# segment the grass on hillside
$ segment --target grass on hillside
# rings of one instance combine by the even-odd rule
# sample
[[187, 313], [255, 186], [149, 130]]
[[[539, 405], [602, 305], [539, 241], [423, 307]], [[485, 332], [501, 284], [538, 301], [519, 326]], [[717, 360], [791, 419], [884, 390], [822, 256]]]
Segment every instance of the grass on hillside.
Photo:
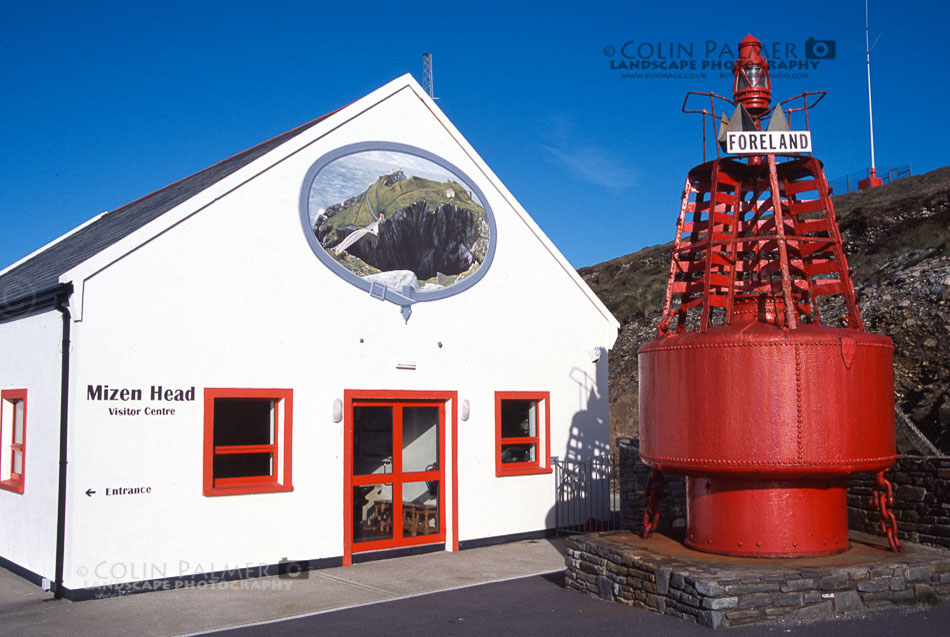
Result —
[[[881, 187], [834, 197], [833, 202], [841, 230], [851, 237], [854, 245], [847, 247], [849, 266], [857, 272], [866, 272], [883, 260], [912, 248], [934, 248], [946, 251], [950, 246], [950, 214], [947, 210], [928, 216], [917, 215], [922, 208], [934, 209], [950, 197], [950, 166], [923, 174], [905, 178]], [[599, 297], [621, 323], [662, 310], [672, 247], [671, 243], [650, 247], [597, 265], [581, 268], [579, 272]], [[912, 212], [916, 215], [912, 218], [901, 219]], [[671, 212], [671, 228], [676, 214]]]

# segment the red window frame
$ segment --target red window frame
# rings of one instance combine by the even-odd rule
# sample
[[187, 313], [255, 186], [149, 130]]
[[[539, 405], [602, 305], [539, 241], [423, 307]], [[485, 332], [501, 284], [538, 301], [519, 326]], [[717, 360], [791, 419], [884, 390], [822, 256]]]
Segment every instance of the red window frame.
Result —
[[[208, 496], [282, 492], [292, 491], [292, 443], [293, 389], [221, 388], [205, 388], [204, 395], [203, 495]], [[273, 421], [273, 442], [265, 445], [246, 445], [214, 446], [214, 402], [216, 398], [260, 400], [270, 400], [274, 402]], [[272, 453], [273, 475], [261, 477], [250, 477], [214, 478], [214, 456], [237, 453]]]
[[[24, 493], [26, 462], [27, 408], [27, 389], [12, 389], [0, 391], [0, 441], [4, 441], [0, 461], [0, 465], [3, 469], [2, 474], [10, 476], [5, 479], [0, 479], [0, 488], [20, 494]], [[21, 443], [14, 443], [15, 423], [11, 420], [10, 425], [10, 444], [5, 443], [5, 438], [3, 414], [9, 412], [5, 403], [23, 402], [22, 438]], [[17, 474], [13, 473], [14, 461], [14, 455], [17, 451], [21, 453], [21, 472]], [[15, 414], [12, 407], [9, 413]]]
[[[552, 472], [550, 457], [550, 392], [495, 391], [495, 454], [496, 476], [530, 475]], [[543, 423], [536, 423], [536, 436], [502, 438], [502, 402], [506, 400], [533, 401], [537, 403], [536, 415], [543, 415]], [[502, 446], [511, 444], [536, 444], [535, 460], [531, 462], [502, 463]]]

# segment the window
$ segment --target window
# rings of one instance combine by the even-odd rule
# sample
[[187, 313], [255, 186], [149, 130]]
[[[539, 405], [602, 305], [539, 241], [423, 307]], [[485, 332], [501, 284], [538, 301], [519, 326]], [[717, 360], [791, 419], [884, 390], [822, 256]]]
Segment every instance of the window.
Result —
[[204, 395], [204, 496], [291, 491], [292, 389], [230, 389], [206, 388]]
[[550, 472], [550, 415], [549, 392], [495, 392], [496, 434], [496, 475], [500, 476], [529, 474]]
[[0, 488], [20, 493], [24, 491], [26, 429], [27, 401], [27, 389], [5, 390], [0, 393]]

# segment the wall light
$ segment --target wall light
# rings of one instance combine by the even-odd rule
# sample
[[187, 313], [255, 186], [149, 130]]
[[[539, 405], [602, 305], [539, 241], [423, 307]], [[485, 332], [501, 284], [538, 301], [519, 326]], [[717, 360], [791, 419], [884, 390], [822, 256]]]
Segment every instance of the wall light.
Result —
[[335, 399], [333, 402], [333, 422], [338, 423], [342, 421], [343, 417], [343, 402], [339, 399]]

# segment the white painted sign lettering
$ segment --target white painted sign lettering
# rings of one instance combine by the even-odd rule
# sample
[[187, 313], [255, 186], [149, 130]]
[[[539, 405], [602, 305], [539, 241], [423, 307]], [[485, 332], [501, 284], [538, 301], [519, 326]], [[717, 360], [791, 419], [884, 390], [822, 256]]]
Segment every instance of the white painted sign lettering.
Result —
[[726, 152], [730, 154], [750, 154], [757, 155], [773, 153], [781, 154], [796, 153], [808, 153], [812, 152], [811, 136], [810, 131], [731, 131], [726, 133]]

